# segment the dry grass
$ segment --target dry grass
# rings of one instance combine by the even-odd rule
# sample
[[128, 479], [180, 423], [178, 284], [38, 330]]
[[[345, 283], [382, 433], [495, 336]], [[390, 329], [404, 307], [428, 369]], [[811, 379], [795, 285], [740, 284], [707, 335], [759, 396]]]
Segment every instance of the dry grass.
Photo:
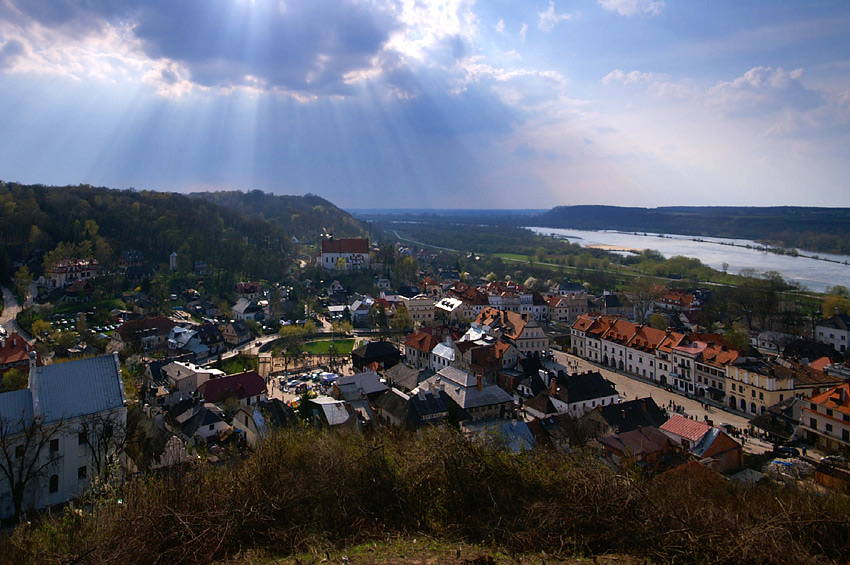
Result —
[[340, 550], [394, 540], [429, 539], [444, 544], [474, 544], [511, 559], [544, 553], [555, 561], [612, 554], [645, 558], [655, 562], [702, 563], [805, 563], [845, 561], [850, 557], [850, 504], [843, 497], [817, 497], [804, 491], [775, 487], [745, 488], [707, 474], [671, 473], [646, 482], [636, 473], [614, 472], [590, 456], [567, 457], [544, 450], [513, 456], [497, 445], [472, 444], [451, 430], [432, 430], [420, 435], [348, 436], [306, 429], [279, 433], [243, 463], [229, 467], [198, 466], [129, 482], [116, 499], [95, 501], [86, 513], [68, 513], [30, 527], [21, 527], [0, 542], [0, 554], [7, 563], [189, 563], [277, 557], [291, 561], [306, 556], [341, 555]]

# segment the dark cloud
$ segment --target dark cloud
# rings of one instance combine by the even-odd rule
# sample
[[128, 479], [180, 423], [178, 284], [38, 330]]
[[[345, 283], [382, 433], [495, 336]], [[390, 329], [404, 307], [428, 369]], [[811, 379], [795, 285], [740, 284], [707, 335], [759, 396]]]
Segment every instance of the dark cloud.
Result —
[[177, 62], [188, 69], [192, 81], [205, 86], [236, 86], [249, 84], [309, 93], [345, 92], [344, 76], [349, 72], [370, 67], [372, 58], [379, 53], [398, 23], [393, 13], [366, 3], [347, 0], [313, 0], [309, 2], [268, 0], [12, 0], [24, 15], [49, 27], [63, 27], [95, 32], [106, 22], [129, 24], [149, 57]]

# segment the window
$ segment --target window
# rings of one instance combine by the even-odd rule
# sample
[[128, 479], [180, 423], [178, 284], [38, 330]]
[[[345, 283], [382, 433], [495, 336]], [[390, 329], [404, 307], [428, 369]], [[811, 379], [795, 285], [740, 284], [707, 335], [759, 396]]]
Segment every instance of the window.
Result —
[[833, 431], [833, 427], [832, 424], [828, 423], [825, 424], [825, 429], [827, 432], [831, 432]]
[[784, 400], [784, 396], [785, 395], [781, 394], [779, 396], [779, 401], [782, 402]]
[[764, 397], [763, 392], [759, 392], [759, 398], [760, 400], [764, 400]]
[[59, 480], [58, 475], [55, 474], [50, 476], [49, 483], [49, 491], [50, 493], [54, 493], [58, 492]]
[[817, 422], [815, 418], [810, 418], [810, 426], [811, 428], [816, 430], [817, 428]]
[[87, 468], [88, 467], [82, 466], [78, 468], [78, 480], [83, 480], [87, 478]]
[[213, 431], [214, 429], [214, 424], [210, 424], [209, 427], [209, 431]]
[[49, 449], [51, 453], [54, 453], [59, 451], [59, 438], [55, 438], [50, 440], [50, 442]]
[[87, 444], [87, 432], [86, 430], [82, 430], [78, 432], [78, 445], [82, 446]]
[[751, 397], [754, 398], [755, 398], [756, 395], [755, 390], [752, 390], [751, 393]]
[[829, 416], [833, 416], [833, 410], [831, 409], [826, 409], [826, 415]]
[[850, 442], [850, 431], [846, 430], [842, 430], [842, 440], [846, 442]]
[[736, 391], [736, 384], [732, 383], [734, 384], [731, 384], [731, 389], [732, 391]]

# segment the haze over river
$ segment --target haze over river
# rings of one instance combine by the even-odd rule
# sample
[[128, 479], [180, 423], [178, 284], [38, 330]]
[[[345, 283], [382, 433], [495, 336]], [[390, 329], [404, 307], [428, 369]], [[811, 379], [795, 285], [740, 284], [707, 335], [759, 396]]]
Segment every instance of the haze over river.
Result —
[[[558, 235], [584, 247], [597, 247], [620, 249], [655, 249], [667, 258], [679, 255], [699, 259], [702, 263], [721, 271], [725, 262], [728, 272], [739, 273], [745, 269], [754, 269], [758, 272], [777, 271], [786, 281], [796, 282], [808, 290], [823, 292], [829, 287], [837, 285], [850, 286], [850, 256], [800, 251], [803, 255], [823, 258], [831, 260], [826, 261], [809, 257], [782, 255], [753, 249], [760, 244], [750, 240], [702, 237], [695, 241], [693, 236], [658, 234], [640, 234], [610, 231], [593, 231], [533, 227], [529, 230], [544, 235]], [[747, 245], [754, 247], [748, 250]]]

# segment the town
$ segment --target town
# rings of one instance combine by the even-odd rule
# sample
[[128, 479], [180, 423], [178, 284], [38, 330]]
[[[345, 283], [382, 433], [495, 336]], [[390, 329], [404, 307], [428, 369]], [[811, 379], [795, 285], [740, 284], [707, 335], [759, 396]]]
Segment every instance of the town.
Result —
[[[118, 275], [151, 290], [123, 293], [126, 309], [87, 311], [87, 298], [105, 272], [94, 259], [70, 258], [55, 261], [40, 279], [26, 282], [23, 313], [7, 288], [0, 353], [4, 392], [0, 393], [1, 515], [12, 522], [25, 513], [83, 500], [96, 489], [117, 488], [125, 481], [199, 461], [207, 465], [230, 464], [246, 457], [277, 430], [320, 429], [369, 437], [443, 427], [454, 429], [470, 442], [499, 441], [509, 453], [550, 449], [566, 458], [590, 452], [612, 469], [632, 467], [649, 477], [671, 472], [708, 473], [747, 484], [768, 481], [847, 493], [850, 486], [846, 457], [850, 448], [850, 368], [844, 358], [850, 333], [850, 316], [838, 313], [819, 319], [808, 337], [765, 331], [750, 334], [745, 345], [694, 325], [708, 292], [655, 285], [648, 294], [606, 291], [594, 296], [583, 284], [564, 278], [543, 291], [492, 277], [462, 281], [456, 270], [409, 270], [400, 278], [378, 260], [410, 266], [413, 252], [404, 243], [378, 244], [364, 238], [338, 239], [324, 237], [313, 260], [321, 280], [235, 283], [230, 304], [213, 304], [200, 286], [167, 295], [150, 287], [156, 269], [137, 250], [122, 251], [116, 262]], [[66, 306], [62, 314], [33, 302], [48, 296]], [[164, 270], [177, 273], [181, 259], [175, 251]], [[196, 263], [190, 266], [201, 282], [208, 266]], [[372, 288], [362, 294], [347, 286], [365, 281]]]

